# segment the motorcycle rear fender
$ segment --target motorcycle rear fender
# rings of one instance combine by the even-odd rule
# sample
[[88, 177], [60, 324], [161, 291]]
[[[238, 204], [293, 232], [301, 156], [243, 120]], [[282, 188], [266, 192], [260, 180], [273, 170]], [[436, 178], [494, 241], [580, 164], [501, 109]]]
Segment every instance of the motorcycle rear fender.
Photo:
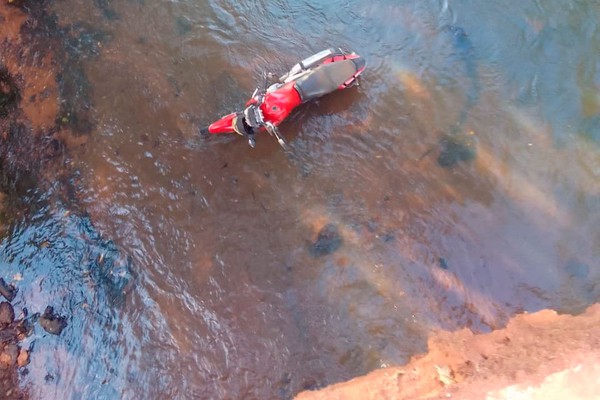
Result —
[[231, 133], [235, 132], [233, 128], [233, 120], [237, 113], [231, 113], [214, 122], [208, 127], [209, 133], [214, 134]]
[[365, 59], [359, 55], [355, 53], [348, 54], [336, 55], [325, 60], [324, 60], [322, 64], [326, 64], [348, 59], [353, 60], [358, 70], [346, 81], [337, 88], [340, 89], [344, 89], [350, 87], [355, 84], [358, 76], [364, 71], [366, 66]]
[[355, 60], [354, 62], [357, 67], [356, 73], [340, 86], [339, 89], [342, 89], [353, 86], [357, 81], [357, 77], [365, 70], [366, 66], [365, 59], [355, 54], [351, 54], [346, 57], [346, 59], [350, 59]]

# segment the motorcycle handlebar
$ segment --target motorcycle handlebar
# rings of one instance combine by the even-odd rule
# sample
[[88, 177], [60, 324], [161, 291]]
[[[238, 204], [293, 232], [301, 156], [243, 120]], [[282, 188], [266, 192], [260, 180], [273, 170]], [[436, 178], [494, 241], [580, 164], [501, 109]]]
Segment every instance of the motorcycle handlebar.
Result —
[[[275, 137], [280, 145], [285, 149], [286, 147], [286, 142], [280, 134], [278, 128], [273, 123], [263, 120], [262, 115], [260, 112], [260, 106], [264, 101], [265, 94], [269, 84], [269, 79], [273, 78], [273, 74], [269, 72], [263, 71], [264, 85], [256, 88], [252, 95], [252, 99], [254, 99], [255, 103], [249, 105], [244, 111], [244, 118], [246, 119], [250, 118], [257, 121], [259, 126], [263, 126], [271, 136]], [[254, 135], [248, 135], [248, 144], [254, 148], [256, 144], [254, 137]], [[257, 114], [252, 117], [250, 115], [251, 108]], [[249, 120], [248, 124], [253, 125]]]

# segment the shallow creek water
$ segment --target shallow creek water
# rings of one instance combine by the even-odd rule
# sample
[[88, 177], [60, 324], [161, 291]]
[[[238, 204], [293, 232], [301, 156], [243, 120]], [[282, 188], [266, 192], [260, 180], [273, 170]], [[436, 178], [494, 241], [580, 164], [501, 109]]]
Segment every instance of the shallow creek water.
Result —
[[[82, 60], [90, 90], [95, 124], [88, 143], [72, 151], [70, 162], [79, 183], [76, 202], [85, 212], [71, 212], [70, 205], [42, 199], [35, 212], [14, 226], [0, 247], [2, 267], [7, 276], [22, 279], [16, 304], [37, 311], [50, 304], [70, 322], [59, 338], [38, 330], [27, 340], [35, 345], [28, 374], [22, 380], [35, 398], [257, 398], [289, 398], [301, 391], [345, 380], [385, 365], [397, 364], [426, 349], [427, 334], [433, 330], [468, 327], [480, 332], [500, 327], [515, 313], [550, 307], [573, 313], [598, 300], [600, 245], [600, 58], [599, 5], [584, 1], [317, 1], [251, 1], [61, 0], [51, 6], [61, 24], [85, 25], [98, 56]], [[256, 150], [234, 135], [201, 139], [198, 129], [242, 105], [266, 69], [279, 74], [300, 59], [329, 46], [349, 47], [365, 57], [368, 65], [360, 86], [302, 106], [281, 128], [292, 149], [283, 152], [269, 136], [259, 137]], [[320, 230], [331, 223], [342, 237], [341, 247], [327, 255], [309, 251]]]

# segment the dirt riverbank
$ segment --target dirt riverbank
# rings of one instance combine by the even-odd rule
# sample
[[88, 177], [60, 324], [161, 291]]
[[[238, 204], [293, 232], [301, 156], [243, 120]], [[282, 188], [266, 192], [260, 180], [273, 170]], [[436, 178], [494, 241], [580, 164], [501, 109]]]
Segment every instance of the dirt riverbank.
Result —
[[579, 316], [559, 315], [550, 309], [530, 314], [521, 314], [511, 319], [506, 328], [486, 334], [475, 335], [468, 329], [452, 332], [440, 332], [431, 336], [428, 342], [429, 351], [424, 355], [414, 356], [407, 365], [381, 369], [364, 376], [314, 392], [303, 392], [297, 396], [296, 400], [371, 399], [385, 400], [420, 399], [560, 399], [583, 400], [600, 399], [600, 310], [600, 304], [595, 304]]

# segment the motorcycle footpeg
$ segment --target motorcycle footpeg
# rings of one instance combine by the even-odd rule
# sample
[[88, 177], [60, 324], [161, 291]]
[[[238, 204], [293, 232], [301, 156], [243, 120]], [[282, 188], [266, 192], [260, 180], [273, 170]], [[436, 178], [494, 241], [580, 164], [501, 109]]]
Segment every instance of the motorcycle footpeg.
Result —
[[256, 144], [256, 141], [254, 137], [249, 135], [247, 136], [248, 140], [248, 143], [251, 148], [255, 148]]

